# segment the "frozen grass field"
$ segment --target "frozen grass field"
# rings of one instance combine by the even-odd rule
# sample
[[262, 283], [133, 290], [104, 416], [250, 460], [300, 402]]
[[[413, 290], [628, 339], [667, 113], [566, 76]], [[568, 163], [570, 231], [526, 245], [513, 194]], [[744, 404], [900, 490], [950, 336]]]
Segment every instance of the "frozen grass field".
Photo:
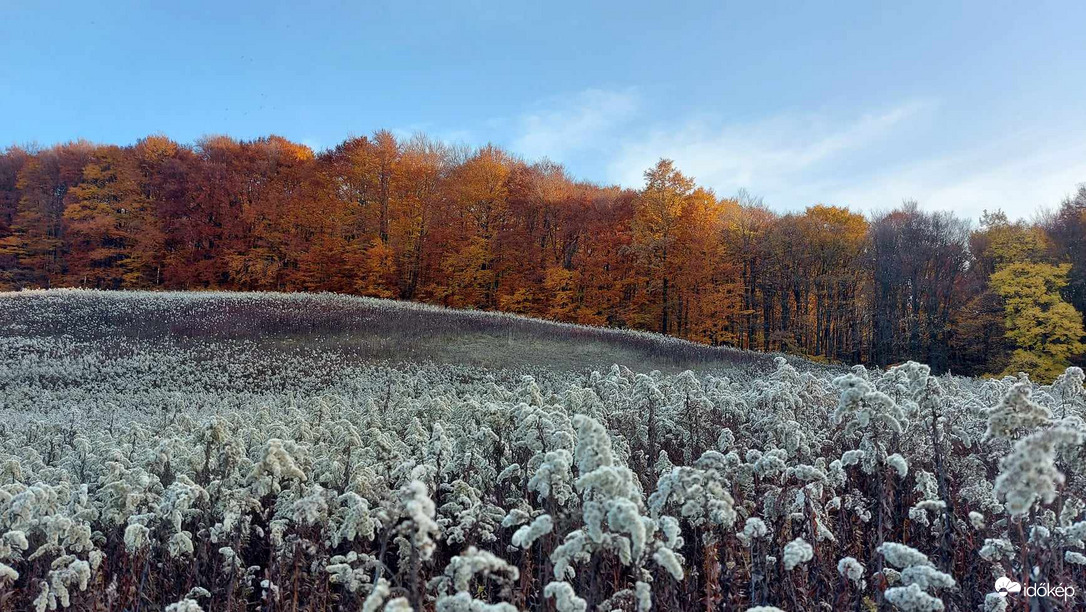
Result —
[[994, 593], [997, 577], [1050, 589], [1032, 602], [1040, 609], [1074, 610], [1086, 602], [1086, 478], [1083, 373], [1074, 367], [1047, 387], [1020, 377], [985, 380], [930, 376], [926, 367], [911, 362], [885, 372], [833, 368], [638, 334], [331, 295], [50, 292], [0, 294], [0, 610], [288, 610], [431, 610], [455, 612], [630, 610], [989, 610], [1029, 609], [1028, 595]]
[[773, 359], [762, 354], [722, 347], [716, 348], [655, 334], [564, 324], [500, 313], [446, 309], [422, 304], [328, 294], [106, 292], [71, 290], [0, 293], [5, 309], [0, 314], [0, 336], [63, 338], [94, 343], [101, 349], [103, 343], [123, 352], [125, 345], [160, 343], [181, 347], [198, 347], [212, 343], [236, 343], [282, 354], [305, 350], [333, 353], [350, 364], [379, 361], [444, 363], [492, 368], [524, 367], [587, 372], [621, 362], [642, 370], [729, 369], [757, 370], [771, 368]]

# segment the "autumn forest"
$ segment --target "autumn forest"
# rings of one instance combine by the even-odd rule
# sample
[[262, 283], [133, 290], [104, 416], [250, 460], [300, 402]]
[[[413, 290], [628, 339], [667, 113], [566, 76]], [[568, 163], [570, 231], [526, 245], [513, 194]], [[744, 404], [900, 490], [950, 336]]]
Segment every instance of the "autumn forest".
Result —
[[402, 140], [382, 130], [319, 153], [276, 136], [245, 142], [217, 135], [188, 146], [154, 135], [129, 146], [97, 145], [81, 141], [45, 148], [12, 147], [0, 154], [0, 289], [51, 287], [217, 289], [338, 292], [511, 312], [563, 321], [654, 331], [709, 344], [801, 354], [817, 360], [885, 366], [910, 359], [928, 363], [937, 371], [973, 374], [1029, 371], [1049, 380], [1070, 364], [1083, 364], [1083, 314], [1086, 310], [1086, 188], [1027, 223], [993, 210], [977, 221], [926, 211], [909, 201], [868, 216], [842, 207], [815, 204], [801, 212], [779, 214], [748, 194], [724, 197], [700, 186], [667, 159], [648, 169], [640, 191], [571, 180], [559, 164], [525, 161], [495, 146], [474, 149], [444, 145], [421, 136]]

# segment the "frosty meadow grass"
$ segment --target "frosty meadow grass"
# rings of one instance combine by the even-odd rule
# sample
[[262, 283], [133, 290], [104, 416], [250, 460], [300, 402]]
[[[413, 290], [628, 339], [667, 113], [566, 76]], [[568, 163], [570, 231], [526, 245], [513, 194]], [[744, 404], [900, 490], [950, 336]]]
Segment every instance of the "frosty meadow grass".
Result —
[[[716, 351], [658, 337], [338, 296], [48, 291], [0, 294], [0, 610], [165, 610], [169, 612], [268, 610], [434, 610], [441, 612], [720, 610], [1015, 610], [1034, 604], [1067, 611], [1083, 606], [1086, 581], [1086, 397], [1082, 369], [1070, 368], [1050, 385], [1037, 385], [1024, 375], [988, 380], [932, 375], [926, 366], [910, 362], [886, 370], [839, 369], [733, 351]], [[459, 337], [455, 351], [435, 348], [424, 336]], [[548, 359], [508, 359], [513, 350], [546, 355]]]

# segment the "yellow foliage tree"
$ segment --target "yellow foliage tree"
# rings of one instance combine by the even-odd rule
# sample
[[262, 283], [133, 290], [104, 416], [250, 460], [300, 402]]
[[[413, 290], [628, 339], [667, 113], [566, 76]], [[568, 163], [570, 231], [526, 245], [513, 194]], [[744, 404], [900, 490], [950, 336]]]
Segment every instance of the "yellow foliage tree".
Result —
[[1004, 267], [991, 276], [990, 282], [995, 291], [1003, 298], [1006, 318], [1007, 338], [1016, 346], [1006, 373], [1025, 371], [1045, 381], [1052, 380], [1070, 365], [1069, 357], [1082, 353], [1086, 348], [1082, 341], [1085, 334], [1081, 318], [1072, 305], [1062, 300], [1059, 292], [1067, 284], [1070, 265], [1055, 265], [1039, 263], [1014, 263]]

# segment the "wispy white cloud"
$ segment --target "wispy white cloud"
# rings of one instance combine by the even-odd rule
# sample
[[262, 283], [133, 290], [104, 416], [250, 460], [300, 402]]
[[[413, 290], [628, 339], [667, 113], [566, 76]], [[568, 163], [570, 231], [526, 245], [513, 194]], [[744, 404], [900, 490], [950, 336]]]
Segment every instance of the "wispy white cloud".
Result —
[[[887, 209], [904, 199], [914, 199], [925, 209], [953, 211], [961, 216], [976, 219], [986, 210], [1002, 209], [1013, 217], [1028, 218], [1043, 208], [1054, 208], [1081, 183], [1086, 182], [1086, 133], [1070, 138], [1038, 131], [1026, 131], [991, 142], [982, 143], [965, 150], [913, 161], [906, 161], [866, 176], [835, 177], [819, 186], [811, 185], [806, 188], [824, 192], [828, 200], [844, 203], [863, 210]], [[1060, 141], [1078, 144], [1052, 145]]]
[[[747, 188], [778, 210], [796, 210], [815, 203], [843, 204], [860, 211], [885, 210], [907, 199], [916, 199], [924, 209], [950, 210], [973, 219], [985, 209], [1001, 208], [1013, 216], [1027, 217], [1043, 206], [1053, 207], [1086, 178], [1086, 134], [1026, 132], [952, 148], [940, 138], [940, 105], [932, 99], [915, 99], [850, 117], [823, 113], [782, 113], [746, 122], [726, 122], [717, 117], [688, 118], [677, 121], [651, 121], [646, 118], [645, 105], [636, 91], [589, 90], [575, 95], [545, 101], [513, 123], [512, 149], [530, 158], [545, 157], [570, 164], [585, 177], [639, 188], [643, 171], [662, 157], [673, 158], [681, 170], [725, 196]], [[1052, 142], [1081, 143], [1053, 148]]]
[[616, 91], [590, 89], [570, 96], [553, 98], [543, 102], [520, 118], [517, 128], [518, 134], [513, 142], [514, 151], [529, 158], [547, 157], [553, 160], [562, 160], [567, 157], [600, 146], [602, 140], [613, 138], [615, 129], [626, 124], [637, 115], [639, 98], [634, 90]]
[[721, 193], [728, 194], [744, 188], [763, 193], [806, 180], [809, 173], [878, 144], [917, 116], [934, 108], [934, 104], [927, 101], [910, 101], [890, 109], [865, 115], [851, 121], [837, 122], [816, 114], [802, 115], [780, 115], [752, 122], [720, 125], [710, 120], [689, 121], [678, 127], [658, 127], [643, 136], [630, 135], [608, 166], [610, 177], [624, 184], [637, 184], [643, 170], [661, 157], [673, 158], [681, 169]]

